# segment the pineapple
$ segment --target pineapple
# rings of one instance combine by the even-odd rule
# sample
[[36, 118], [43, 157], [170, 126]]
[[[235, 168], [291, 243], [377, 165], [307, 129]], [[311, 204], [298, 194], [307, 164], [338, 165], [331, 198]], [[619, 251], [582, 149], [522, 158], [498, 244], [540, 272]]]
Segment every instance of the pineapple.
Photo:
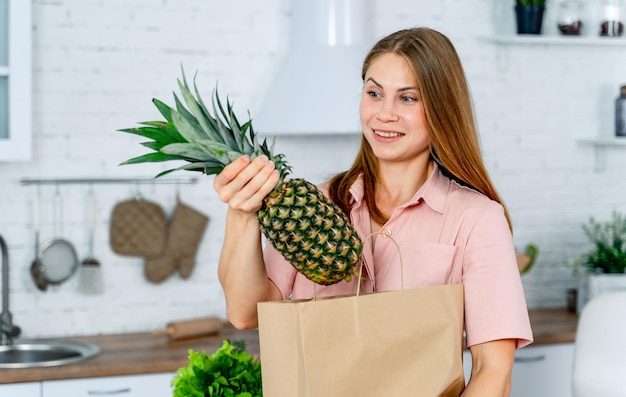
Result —
[[179, 170], [197, 171], [206, 174], [217, 174], [227, 165], [242, 155], [247, 154], [252, 159], [260, 155], [265, 155], [274, 162], [280, 176], [276, 187], [265, 199], [257, 215], [261, 230], [268, 240], [296, 270], [315, 283], [323, 285], [331, 285], [351, 278], [360, 259], [362, 241], [344, 213], [312, 184], [302, 179], [287, 179], [291, 169], [285, 160], [283, 154], [273, 154], [273, 144], [269, 147], [265, 138], [261, 143], [254, 131], [250, 120], [241, 125], [233, 112], [232, 104], [226, 99], [226, 111], [222, 105], [216, 88], [213, 92], [212, 113], [207, 109], [194, 82], [195, 97], [191, 91], [183, 72], [178, 84], [185, 106], [174, 93], [176, 107], [172, 108], [157, 99], [153, 102], [165, 120], [139, 123], [140, 127], [124, 129], [119, 131], [143, 136], [152, 140], [142, 144], [154, 152], [127, 160], [123, 164], [180, 160], [187, 161], [183, 166], [162, 172], [157, 177]]

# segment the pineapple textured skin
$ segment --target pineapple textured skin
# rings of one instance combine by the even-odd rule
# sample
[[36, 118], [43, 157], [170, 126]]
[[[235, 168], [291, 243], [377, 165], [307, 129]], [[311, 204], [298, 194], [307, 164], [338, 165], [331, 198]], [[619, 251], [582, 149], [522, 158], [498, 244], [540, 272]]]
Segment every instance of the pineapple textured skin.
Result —
[[356, 231], [352, 226], [343, 211], [327, 198], [311, 183], [303, 179], [292, 179], [285, 182], [264, 199], [264, 205], [258, 213], [259, 224], [263, 233], [270, 242], [300, 273], [313, 282], [323, 285], [331, 285], [345, 279], [349, 281], [360, 259], [362, 243]]
[[183, 101], [174, 93], [175, 107], [171, 107], [155, 98], [153, 102], [165, 120], [141, 122], [139, 127], [119, 130], [151, 139], [141, 144], [153, 152], [122, 162], [122, 164], [135, 164], [148, 162], [183, 161], [184, 165], [159, 173], [157, 177], [179, 170], [195, 171], [207, 174], [218, 174], [223, 168], [242, 155], [249, 155], [251, 159], [264, 154], [273, 162], [280, 176], [276, 187], [264, 200], [262, 208], [257, 214], [261, 230], [268, 240], [296, 270], [315, 283], [323, 285], [331, 285], [350, 278], [355, 274], [362, 250], [362, 241], [342, 210], [318, 190], [316, 186], [302, 179], [285, 180], [291, 169], [282, 154], [273, 154], [273, 144], [269, 145], [265, 139], [260, 143], [250, 120], [243, 124], [239, 123], [230, 101], [226, 100], [226, 110], [222, 105], [216, 88], [213, 92], [212, 112], [206, 107], [194, 82], [195, 96], [191, 91], [183, 70], [182, 81], [178, 82]]

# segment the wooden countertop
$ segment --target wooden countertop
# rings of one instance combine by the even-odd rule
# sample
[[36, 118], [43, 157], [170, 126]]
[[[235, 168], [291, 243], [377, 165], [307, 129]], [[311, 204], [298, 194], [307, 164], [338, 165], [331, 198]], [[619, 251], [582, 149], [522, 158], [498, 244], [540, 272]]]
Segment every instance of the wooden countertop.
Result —
[[96, 357], [74, 364], [51, 367], [16, 369], [0, 369], [0, 384], [24, 382], [96, 377], [146, 374], [153, 373], [174, 372], [179, 368], [188, 365], [188, 350], [204, 351], [211, 354], [221, 346], [224, 339], [237, 340], [244, 339], [247, 345], [246, 351], [250, 354], [259, 355], [258, 330], [239, 331], [232, 327], [226, 327], [215, 336], [170, 342], [164, 337], [156, 337], [149, 333], [135, 333], [94, 336], [74, 337], [68, 339], [77, 340], [93, 343], [100, 347], [101, 353]]
[[565, 309], [539, 309], [529, 311], [529, 315], [534, 336], [534, 345], [565, 343], [573, 343], [575, 340], [576, 331], [578, 323], [578, 315], [574, 313], [569, 312]]
[[[0, 384], [24, 382], [96, 377], [146, 374], [153, 373], [174, 372], [179, 368], [188, 365], [188, 350], [205, 351], [210, 354], [220, 347], [224, 339], [236, 340], [243, 339], [247, 344], [247, 352], [254, 355], [259, 355], [258, 330], [239, 331], [231, 327], [226, 327], [218, 335], [190, 340], [170, 342], [164, 337], [156, 337], [148, 333], [138, 333], [94, 336], [74, 337], [69, 339], [94, 343], [102, 349], [100, 355], [76, 364], [53, 367], [18, 369], [1, 369]], [[535, 345], [559, 343], [570, 343], [574, 341], [578, 317], [574, 314], [569, 313], [564, 309], [542, 309], [529, 312], [535, 338]]]

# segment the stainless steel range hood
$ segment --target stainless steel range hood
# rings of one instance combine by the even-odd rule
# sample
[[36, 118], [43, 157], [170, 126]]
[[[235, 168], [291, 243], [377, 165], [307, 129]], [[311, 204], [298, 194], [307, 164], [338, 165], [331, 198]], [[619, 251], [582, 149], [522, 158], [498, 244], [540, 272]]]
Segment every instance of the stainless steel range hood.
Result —
[[256, 130], [263, 135], [290, 134], [343, 134], [360, 132], [358, 108], [362, 85], [360, 76], [362, 61], [372, 43], [368, 28], [369, 0], [292, 0], [292, 13], [291, 43], [272, 80], [267, 83], [251, 112]]

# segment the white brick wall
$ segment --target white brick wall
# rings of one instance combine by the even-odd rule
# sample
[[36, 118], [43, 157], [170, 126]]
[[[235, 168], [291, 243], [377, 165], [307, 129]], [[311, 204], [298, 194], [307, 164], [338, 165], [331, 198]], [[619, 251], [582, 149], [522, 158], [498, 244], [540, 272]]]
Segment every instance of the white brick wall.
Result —
[[[31, 203], [35, 189], [19, 185], [20, 178], [123, 177], [152, 177], [163, 166], [116, 166], [120, 162], [142, 152], [138, 138], [115, 132], [136, 122], [159, 117], [149, 100], [155, 96], [170, 102], [182, 62], [189, 74], [198, 71], [198, 83], [208, 94], [218, 78], [222, 93], [229, 93], [239, 111], [245, 111], [263, 82], [272, 72], [289, 40], [289, 0], [184, 1], [160, 0], [33, 0], [34, 160], [26, 163], [0, 163], [0, 232], [9, 243], [11, 267], [11, 309], [26, 337], [146, 331], [159, 328], [169, 321], [207, 315], [224, 315], [223, 295], [216, 276], [225, 209], [212, 190], [210, 177], [203, 177], [197, 185], [179, 187], [182, 199], [212, 217], [191, 279], [183, 281], [177, 275], [156, 286], [144, 280], [141, 259], [115, 255], [108, 246], [108, 218], [114, 204], [135, 194], [135, 186], [95, 185], [98, 201], [96, 257], [102, 261], [106, 292], [100, 296], [85, 296], [76, 291], [76, 279], [43, 293], [35, 288], [28, 271], [33, 255]], [[556, 46], [550, 45], [499, 46], [480, 39], [494, 32], [513, 31], [511, 9], [501, 0], [449, 0], [431, 1], [375, 0], [371, 18], [377, 38], [405, 26], [427, 25], [445, 32], [454, 41], [463, 59], [471, 86], [488, 166], [510, 210], [515, 224], [515, 243], [521, 247], [532, 240], [542, 249], [536, 268], [523, 278], [530, 308], [565, 306], [565, 289], [576, 284], [570, 269], [563, 265], [587, 248], [580, 226], [590, 215], [607, 218], [613, 209], [625, 211], [626, 185], [622, 171], [626, 165], [625, 149], [607, 150], [605, 171], [594, 173], [594, 151], [577, 143], [578, 138], [612, 133], [612, 106], [619, 84], [626, 81], [626, 47]], [[359, 137], [280, 137], [277, 146], [294, 164], [295, 174], [318, 182], [351, 164]], [[65, 235], [75, 243], [82, 259], [86, 254], [87, 242], [83, 220], [87, 186], [62, 186], [65, 209]], [[175, 186], [141, 186], [143, 195], [161, 204], [169, 214], [175, 206]], [[44, 187], [44, 240], [52, 235], [50, 212], [55, 187]], [[547, 32], [555, 31], [548, 20]]]

